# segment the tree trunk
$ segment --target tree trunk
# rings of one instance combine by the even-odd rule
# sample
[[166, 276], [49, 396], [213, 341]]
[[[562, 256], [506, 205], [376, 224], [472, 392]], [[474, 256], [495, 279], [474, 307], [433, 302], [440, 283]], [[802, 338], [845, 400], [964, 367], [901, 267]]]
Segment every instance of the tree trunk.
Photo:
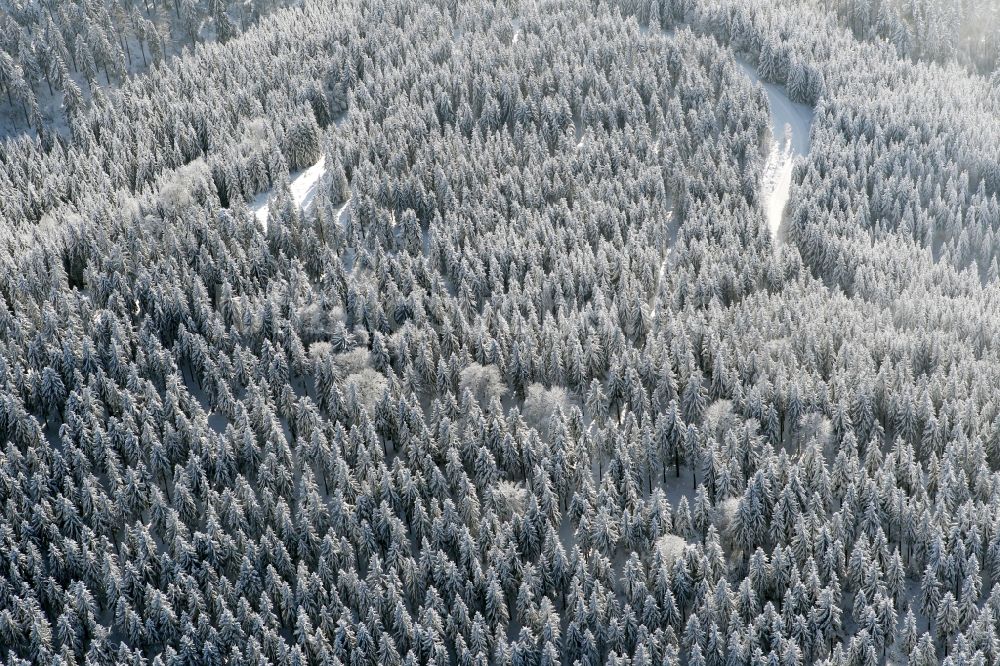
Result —
[[132, 58], [130, 48], [129, 48], [127, 39], [123, 33], [120, 33], [120, 38], [127, 56], [127, 58], [130, 68], [132, 65]]
[[169, 481], [165, 471], [161, 470], [161, 474], [163, 481], [164, 488], [167, 498], [168, 504], [173, 502], [172, 501], [171, 495], [169, 487]]

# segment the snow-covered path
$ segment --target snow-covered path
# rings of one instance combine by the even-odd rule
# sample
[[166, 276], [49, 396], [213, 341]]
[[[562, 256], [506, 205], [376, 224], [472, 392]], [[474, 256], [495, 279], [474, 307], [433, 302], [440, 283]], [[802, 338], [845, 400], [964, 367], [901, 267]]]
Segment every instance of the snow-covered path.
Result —
[[780, 139], [776, 136], [772, 142], [771, 149], [765, 164], [762, 186], [765, 193], [764, 203], [766, 216], [770, 233], [774, 239], [778, 241], [778, 233], [782, 220], [785, 206], [790, 195], [793, 161], [794, 155], [792, 151], [790, 137], [785, 132]]
[[[307, 209], [315, 196], [319, 180], [326, 171], [324, 155], [311, 167], [295, 173], [290, 176], [290, 190], [294, 203], [301, 209]], [[262, 226], [266, 229], [269, 214], [268, 205], [272, 189], [257, 195], [251, 207]]]
[[737, 58], [737, 62], [751, 80], [763, 86], [768, 98], [771, 116], [772, 146], [764, 168], [763, 191], [763, 202], [770, 232], [775, 241], [780, 241], [779, 232], [785, 207], [789, 197], [794, 159], [809, 152], [811, 126], [814, 112], [809, 106], [791, 101], [783, 89], [777, 85], [763, 81], [753, 66], [741, 58]]

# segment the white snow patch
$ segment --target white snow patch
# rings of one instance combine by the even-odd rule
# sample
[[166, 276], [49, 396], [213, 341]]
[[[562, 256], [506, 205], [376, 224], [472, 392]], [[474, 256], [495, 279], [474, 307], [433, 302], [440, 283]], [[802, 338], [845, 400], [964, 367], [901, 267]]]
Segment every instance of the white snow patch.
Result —
[[[315, 164], [304, 170], [295, 173], [290, 176], [290, 191], [294, 202], [300, 209], [307, 210], [315, 196], [318, 182], [326, 170], [325, 161], [325, 154]], [[257, 195], [251, 207], [256, 217], [266, 230], [269, 213], [268, 206], [271, 194], [271, 189]]]
[[814, 113], [812, 108], [804, 104], [792, 102], [783, 89], [777, 85], [762, 80], [755, 68], [742, 58], [737, 58], [737, 62], [751, 80], [760, 83], [764, 88], [769, 101], [772, 123], [772, 134], [776, 139], [784, 134], [786, 125], [790, 126], [791, 132], [791, 150], [794, 155], [805, 155], [809, 152], [810, 142], [810, 131]]
[[792, 178], [793, 158], [791, 146], [791, 126], [786, 124], [783, 138], [780, 142], [776, 140], [772, 141], [771, 149], [764, 168], [762, 187], [765, 194], [764, 201], [766, 217], [772, 238], [778, 239], [778, 232], [783, 216], [785, 206], [789, 198]]
[[783, 89], [777, 85], [763, 81], [754, 67], [742, 58], [737, 58], [737, 62], [750, 79], [762, 85], [767, 95], [770, 107], [772, 140], [771, 150], [764, 167], [763, 200], [769, 228], [773, 238], [779, 241], [779, 229], [790, 193], [792, 170], [795, 157], [806, 155], [809, 151], [811, 126], [814, 112], [809, 106], [791, 101]]
[[291, 189], [293, 197], [299, 207], [307, 208], [311, 203], [316, 193], [316, 186], [319, 180], [326, 171], [325, 162], [325, 154], [315, 164], [307, 169], [294, 179], [291, 185]]
[[347, 223], [350, 213], [348, 209], [352, 197], [348, 197], [337, 212], [336, 217], [337, 220], [346, 231]]
[[270, 197], [270, 190], [267, 190], [256, 195], [251, 205], [251, 209], [260, 223], [266, 231], [268, 215], [268, 204]]

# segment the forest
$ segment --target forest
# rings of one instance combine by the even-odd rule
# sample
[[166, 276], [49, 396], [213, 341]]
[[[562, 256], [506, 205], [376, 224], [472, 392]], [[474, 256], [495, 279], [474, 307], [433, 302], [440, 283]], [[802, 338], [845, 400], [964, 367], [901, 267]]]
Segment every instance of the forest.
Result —
[[131, 74], [145, 71], [206, 41], [224, 42], [235, 37], [274, 8], [288, 3], [280, 0], [125, 0], [0, 0], [0, 137], [29, 130], [51, 144], [57, 131], [65, 129], [70, 119], [82, 110], [95, 91], [120, 84]]
[[0, 241], [0, 659], [4, 664], [612, 666], [985, 665], [1000, 662], [1000, 168], [1000, 12], [990, 0], [249, 0], [0, 0]]

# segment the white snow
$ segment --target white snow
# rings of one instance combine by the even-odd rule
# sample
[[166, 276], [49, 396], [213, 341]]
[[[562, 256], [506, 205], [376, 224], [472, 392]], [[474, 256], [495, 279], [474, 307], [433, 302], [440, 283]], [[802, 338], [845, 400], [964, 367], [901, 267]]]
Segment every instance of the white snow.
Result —
[[306, 208], [311, 204], [316, 192], [316, 185], [321, 177], [326, 171], [324, 154], [313, 166], [308, 168], [293, 180], [291, 187], [293, 197], [299, 207]]
[[792, 178], [793, 157], [790, 138], [790, 126], [786, 124], [784, 135], [780, 141], [776, 140], [772, 141], [771, 149], [764, 168], [764, 176], [762, 186], [765, 193], [764, 202], [766, 216], [768, 227], [773, 238], [777, 240], [785, 206], [789, 198]]
[[754, 67], [740, 57], [737, 62], [751, 80], [762, 85], [767, 95], [770, 107], [772, 139], [771, 149], [764, 168], [763, 191], [763, 200], [769, 228], [773, 238], [779, 242], [779, 230], [790, 193], [794, 158], [808, 154], [810, 145], [810, 131], [814, 112], [808, 105], [792, 102], [781, 87], [762, 80]]
[[348, 207], [351, 201], [351, 197], [349, 196], [338, 210], [336, 215], [336, 219], [346, 231], [348, 218], [350, 214]]
[[[307, 210], [316, 194], [317, 184], [326, 170], [324, 155], [313, 165], [304, 170], [295, 173], [290, 176], [290, 191], [296, 206], [303, 210]], [[257, 195], [251, 207], [262, 226], [266, 229], [269, 211], [268, 207], [271, 191], [269, 190]]]
[[270, 190], [258, 194], [255, 198], [251, 206], [251, 207], [257, 219], [266, 231], [269, 211], [268, 210], [268, 204], [270, 196]]

